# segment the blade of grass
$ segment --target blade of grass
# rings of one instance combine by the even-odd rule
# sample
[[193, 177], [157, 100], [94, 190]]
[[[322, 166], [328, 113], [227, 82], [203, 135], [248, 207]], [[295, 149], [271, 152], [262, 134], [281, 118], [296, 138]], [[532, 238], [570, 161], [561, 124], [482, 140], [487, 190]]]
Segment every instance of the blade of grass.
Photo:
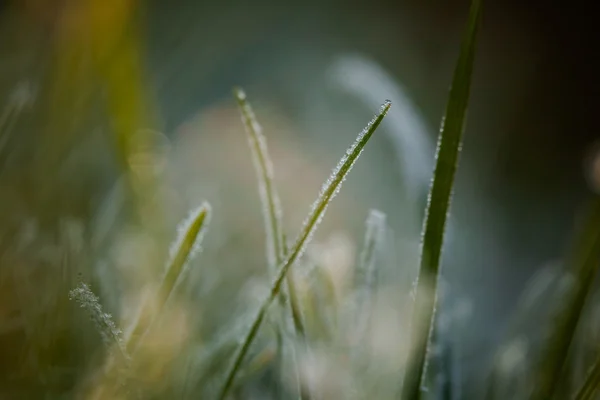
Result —
[[[153, 313], [155, 320], [159, 317], [176, 285], [184, 271], [187, 264], [200, 249], [200, 245], [210, 220], [211, 210], [210, 206], [206, 201], [196, 209], [191, 212], [189, 217], [180, 224], [179, 229], [179, 236], [174, 242], [171, 248], [171, 256], [164, 276], [159, 288], [157, 302], [154, 306], [156, 307]], [[153, 322], [148, 325], [144, 324], [140, 317], [127, 340], [127, 347], [128, 351], [134, 351], [141, 338]]]
[[[269, 155], [266, 139], [244, 92], [241, 88], [234, 88], [234, 95], [238, 103], [252, 153], [259, 184], [260, 197], [263, 204], [263, 211], [267, 236], [267, 255], [272, 275], [275, 275], [276, 269], [283, 261], [286, 250], [284, 234], [282, 227], [282, 210], [279, 198], [274, 182], [273, 164]], [[295, 293], [295, 288], [292, 274], [287, 274], [286, 279], [288, 292], [290, 296], [289, 302], [296, 332], [301, 337], [305, 336], [304, 324]]]
[[[573, 290], [564, 303], [566, 305], [558, 316], [556, 325], [546, 345], [546, 349], [542, 354], [537, 375], [537, 382], [532, 399], [548, 399], [552, 397], [557, 387], [558, 382], [565, 364], [572, 341], [587, 298], [597, 273], [600, 262], [600, 198], [596, 198], [591, 206], [571, 262], [575, 279]], [[593, 374], [588, 376], [591, 381], [582, 387], [582, 397], [597, 383], [597, 376]]]
[[419, 399], [432, 328], [437, 294], [437, 282], [440, 271], [440, 262], [447, 216], [450, 205], [455, 174], [457, 168], [469, 99], [476, 41], [481, 12], [481, 0], [472, 0], [466, 32], [463, 38], [459, 58], [455, 69], [445, 114], [438, 140], [436, 155], [436, 164], [428, 198], [422, 238], [421, 258], [411, 323], [410, 346], [410, 353], [404, 378], [402, 393], [402, 400]]
[[575, 400], [588, 400], [593, 399], [594, 394], [597, 392], [598, 386], [600, 386], [600, 357], [595, 362], [587, 376], [583, 384], [574, 397]]
[[[282, 209], [278, 193], [275, 187], [273, 165], [268, 150], [266, 137], [262, 133], [262, 129], [244, 92], [241, 88], [234, 88], [233, 92], [238, 104], [247, 135], [254, 162], [256, 172], [259, 183], [259, 189], [263, 210], [265, 225], [265, 230], [267, 234], [267, 257], [269, 264], [271, 276], [275, 275], [277, 267], [282, 263], [287, 255], [286, 241], [282, 225]], [[290, 309], [297, 336], [306, 344], [306, 339], [304, 323], [297, 298], [292, 274], [287, 274], [286, 279]], [[284, 291], [280, 291], [279, 296], [281, 303], [285, 305], [285, 298]], [[297, 363], [295, 363], [297, 379], [299, 383], [300, 376]], [[300, 394], [301, 399], [307, 399], [301, 389]], [[291, 350], [296, 354], [295, 347]], [[285, 318], [282, 323], [285, 328]]]
[[263, 321], [269, 307], [281, 289], [281, 285], [289, 269], [301, 255], [323, 217], [328, 205], [339, 191], [344, 180], [363, 150], [366, 144], [385, 116], [392, 104], [387, 100], [379, 112], [369, 123], [358, 136], [356, 140], [346, 152], [324, 185], [306, 220], [300, 233], [287, 258], [280, 267], [269, 294], [260, 307], [227, 373], [219, 396], [221, 400], [225, 399], [233, 383], [243, 361]]
[[259, 190], [263, 209], [265, 228], [267, 235], [267, 255], [272, 275], [275, 275], [277, 266], [282, 262], [283, 252], [282, 210], [278, 194], [274, 184], [274, 178], [273, 165], [269, 155], [266, 138], [262, 133], [262, 129], [257, 119], [251, 106], [247, 100], [246, 93], [240, 88], [234, 88], [233, 92], [239, 108], [247, 135], [248, 142], [252, 155], [259, 184]]

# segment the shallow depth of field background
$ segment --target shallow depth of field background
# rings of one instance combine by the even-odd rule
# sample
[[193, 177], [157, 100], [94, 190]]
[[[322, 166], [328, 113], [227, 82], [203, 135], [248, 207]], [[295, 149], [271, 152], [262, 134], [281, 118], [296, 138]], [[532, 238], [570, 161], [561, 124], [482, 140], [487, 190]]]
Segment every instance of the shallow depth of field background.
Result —
[[[318, 232], [309, 253], [332, 267], [334, 276], [345, 279], [361, 246], [365, 219], [371, 207], [388, 214], [389, 229], [381, 275], [386, 286], [384, 322], [395, 334], [378, 339], [389, 350], [402, 341], [402, 320], [416, 272], [420, 228], [432, 168], [435, 141], [468, 8], [465, 1], [272, 1], [69, 1], [31, 0], [0, 2], [0, 284], [0, 398], [33, 398], [40, 393], [68, 393], [77, 367], [86, 363], [80, 350], [94, 348], [93, 328], [82, 327], [66, 295], [80, 273], [95, 283], [104, 306], [119, 319], [131, 314], [144, 282], [157, 271], [151, 268], [165, 251], [146, 242], [129, 223], [132, 206], [115, 212], [121, 173], [115, 136], [142, 131], [150, 140], [146, 153], [138, 154], [139, 170], [159, 177], [160, 206], [148, 205], [166, 239], [174, 236], [176, 223], [205, 198], [214, 206], [211, 229], [184, 285], [186, 322], [170, 326], [208, 339], [255, 303], [267, 284], [261, 209], [251, 157], [231, 89], [235, 84], [244, 87], [268, 138], [289, 238], [293, 239], [320, 188], [342, 153], [386, 98], [393, 101], [392, 109], [347, 180]], [[593, 55], [592, 12], [575, 3], [504, 0], [485, 3], [471, 103], [443, 260], [444, 311], [454, 319], [444, 339], [460, 350], [453, 361], [459, 373], [460, 398], [470, 398], [506, 333], [529, 280], [538, 273], [547, 281], [557, 278], [588, 188], [585, 161], [597, 138], [597, 61]], [[515, 328], [524, 339], [524, 354], [542, 330], [538, 311]], [[541, 282], [538, 295], [553, 298], [552, 284]], [[80, 257], [65, 261], [66, 253]], [[179, 333], [167, 332], [168, 341]]]

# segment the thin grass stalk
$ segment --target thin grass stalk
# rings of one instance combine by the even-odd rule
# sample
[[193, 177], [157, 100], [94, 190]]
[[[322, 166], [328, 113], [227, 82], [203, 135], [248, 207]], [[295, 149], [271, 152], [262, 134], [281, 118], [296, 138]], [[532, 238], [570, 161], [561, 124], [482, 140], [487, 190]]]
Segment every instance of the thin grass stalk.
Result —
[[205, 202], [199, 207], [190, 213], [189, 218], [181, 223], [179, 236], [175, 241], [171, 249], [171, 257], [168, 263], [165, 274], [159, 287], [157, 300], [154, 312], [155, 317], [148, 325], [143, 323], [140, 317], [128, 338], [126, 347], [128, 351], [134, 351], [145, 333], [146, 333], [155, 319], [159, 318], [164, 309], [166, 304], [188, 263], [194, 256], [196, 252], [200, 249], [200, 245], [210, 220], [211, 209], [209, 203]]
[[235, 356], [227, 373], [219, 396], [221, 400], [225, 399], [231, 388], [236, 376], [253, 341], [264, 319], [269, 307], [281, 289], [282, 283], [289, 269], [302, 254], [311, 237], [325, 213], [327, 207], [340, 189], [343, 182], [374, 132], [380, 124], [391, 106], [390, 102], [386, 101], [379, 112], [361, 132], [354, 143], [346, 152], [323, 187], [306, 220], [301, 231], [286, 260], [281, 266], [273, 283], [269, 294], [262, 303], [250, 327]]
[[463, 38], [459, 57], [455, 69], [445, 114], [438, 139], [436, 154], [436, 165], [428, 199], [422, 237], [420, 266], [418, 274], [411, 326], [410, 343], [410, 353], [404, 378], [402, 392], [402, 400], [414, 400], [419, 399], [432, 332], [437, 294], [437, 285], [440, 272], [440, 263], [446, 222], [451, 200], [455, 174], [458, 164], [469, 99], [477, 33], [480, 21], [482, 0], [472, 0], [466, 32]]
[[600, 384], [600, 356], [595, 362], [588, 374], [583, 384], [574, 397], [575, 400], [590, 400], [594, 398], [593, 396], [597, 393], [598, 387]]
[[[268, 257], [272, 273], [276, 273], [276, 268], [284, 261], [285, 241], [282, 225], [282, 209], [274, 181], [273, 165], [268, 150], [266, 138], [262, 133], [262, 129], [256, 118], [252, 108], [247, 99], [245, 92], [240, 88], [234, 88], [234, 95], [239, 106], [249, 143], [253, 156], [258, 179], [267, 235], [268, 247]], [[300, 337], [305, 337], [305, 329], [296, 294], [292, 274], [288, 274], [286, 278], [287, 288], [290, 295], [289, 302], [296, 332]]]
[[[558, 316], [555, 329], [549, 339], [541, 360], [539, 366], [533, 399], [549, 399], [554, 395], [567, 359], [568, 353], [584, 308], [585, 302], [590, 292], [600, 264], [600, 198], [596, 198], [592, 203], [571, 262], [575, 279], [575, 284], [570, 296], [565, 302], [566, 306]], [[592, 380], [584, 385], [583, 397], [592, 385], [597, 385], [597, 376], [593, 374], [587, 377]]]
[[[275, 187], [273, 165], [268, 150], [266, 137], [262, 134], [262, 129], [246, 96], [245, 92], [240, 88], [234, 88], [234, 95], [238, 104], [247, 135], [248, 141], [252, 154], [259, 185], [260, 197], [263, 204], [263, 210], [265, 225], [265, 230], [267, 234], [267, 254], [271, 275], [275, 274], [277, 268], [284, 260], [287, 255], [287, 246], [284, 233], [282, 219], [282, 209], [278, 193]], [[289, 296], [289, 304], [296, 335], [306, 344], [305, 326], [296, 294], [292, 273], [286, 276], [287, 289]], [[285, 298], [284, 291], [280, 291], [279, 296], [281, 303], [285, 305]], [[296, 377], [300, 383], [299, 365], [295, 361]], [[308, 400], [306, 396], [300, 388], [300, 399]], [[296, 349], [293, 347], [294, 358], [297, 358]], [[285, 317], [281, 323], [285, 330]]]

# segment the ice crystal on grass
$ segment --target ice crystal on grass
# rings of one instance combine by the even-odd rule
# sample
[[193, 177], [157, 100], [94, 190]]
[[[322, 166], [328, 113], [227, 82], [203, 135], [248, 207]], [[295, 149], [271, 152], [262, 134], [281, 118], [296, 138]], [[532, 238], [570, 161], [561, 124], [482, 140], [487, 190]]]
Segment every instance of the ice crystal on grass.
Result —
[[170, 260], [168, 264], [170, 269], [174, 264], [183, 265], [192, 260], [201, 249], [201, 243], [210, 221], [211, 213], [211, 208], [209, 203], [203, 202], [200, 206], [190, 211], [188, 215], [177, 227], [177, 237], [169, 249]]
[[110, 314], [104, 312], [98, 298], [86, 283], [80, 282], [78, 286], [69, 292], [69, 299], [76, 301], [78, 305], [86, 310], [100, 335], [104, 344], [108, 347], [115, 345], [124, 356], [124, 347], [122, 337], [122, 332], [115, 324]]

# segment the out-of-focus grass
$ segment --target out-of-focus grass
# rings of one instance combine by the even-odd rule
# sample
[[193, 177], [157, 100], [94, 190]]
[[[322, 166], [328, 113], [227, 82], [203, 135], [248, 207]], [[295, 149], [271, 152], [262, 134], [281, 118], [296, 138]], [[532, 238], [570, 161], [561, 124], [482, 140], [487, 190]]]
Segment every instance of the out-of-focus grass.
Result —
[[[543, 399], [550, 398], [555, 395], [561, 379], [561, 372], [566, 370], [566, 360], [581, 318], [586, 301], [593, 286], [600, 262], [600, 203], [599, 199], [594, 199], [589, 211], [585, 216], [584, 225], [571, 260], [574, 282], [572, 287], [565, 296], [563, 309], [558, 312], [556, 324], [551, 333], [539, 364], [539, 370], [536, 376], [537, 380], [533, 395], [533, 399]], [[593, 396], [592, 383], [595, 379], [593, 372], [590, 376], [591, 382], [585, 384], [584, 392], [590, 392], [587, 396]]]
[[[136, 16], [139, 4], [134, 0], [87, 0], [63, 4], [53, 34], [53, 53], [50, 79], [44, 90], [45, 117], [32, 168], [20, 193], [32, 203], [2, 211], [7, 223], [0, 229], [0, 287], [4, 288], [0, 332], [10, 360], [18, 360], [10, 377], [0, 379], [0, 396], [23, 398], [236, 398], [365, 398], [391, 399], [398, 397], [398, 377], [404, 373], [403, 399], [452, 398], [452, 385], [462, 378], [447, 359], [458, 350], [439, 343], [444, 339], [442, 330], [431, 341], [444, 234], [467, 109], [481, 0], [474, 0], [450, 92], [438, 144], [437, 158], [425, 223], [419, 280], [414, 305], [401, 300], [393, 284], [376, 279], [387, 234], [384, 213], [370, 212], [360, 259], [354, 259], [353, 242], [341, 235], [303, 255], [304, 248], [360, 152], [389, 109], [388, 103], [352, 146], [324, 187], [295, 243], [287, 243], [269, 154], [254, 116], [241, 90], [236, 93], [259, 180], [266, 231], [267, 247], [267, 264], [274, 282], [257, 284], [267, 293], [260, 303], [245, 304], [242, 313], [228, 308], [223, 280], [214, 284], [211, 296], [192, 285], [206, 282], [186, 279], [185, 268], [207, 225], [209, 209], [202, 206], [185, 227], [169, 259], [167, 249], [173, 237], [165, 222], [170, 211], [162, 199], [162, 167], [157, 120], [145, 78]], [[514, 340], [500, 350], [496, 368], [520, 382], [495, 380], [488, 397], [549, 398], [557, 393], [573, 393], [565, 381], [575, 338], [599, 263], [597, 203], [579, 240], [573, 266], [575, 281], [548, 341], [536, 355], [523, 340]], [[71, 209], [60, 201], [72, 194], [57, 184], [66, 159], [90, 134], [82, 130], [96, 101], [111, 119], [100, 135], [115, 159], [111, 160], [125, 190], [116, 187], [107, 201], [118, 229], [102, 229], [110, 244], [106, 250], [94, 245], [96, 224], [89, 219], [64, 219]], [[0, 161], [5, 160], [23, 104], [12, 102], [0, 116]], [[598, 366], [594, 366], [576, 395], [580, 399], [592, 398], [598, 383]], [[442, 388], [423, 378], [428, 364], [441, 363], [435, 369], [445, 374]], [[414, 307], [411, 331], [406, 330], [407, 321], [396, 321], [400, 309]], [[67, 301], [69, 292], [87, 311], [93, 323], [87, 324], [80, 311]], [[201, 267], [221, 279], [219, 259]], [[133, 211], [120, 220], [119, 209], [125, 206], [115, 199], [120, 197]], [[227, 243], [222, 256], [238, 251], [234, 243]], [[248, 276], [242, 261], [237, 272], [242, 281]], [[225, 211], [215, 204], [216, 223]], [[218, 323], [203, 316], [219, 314]], [[285, 307], [271, 307], [277, 297]], [[85, 204], [90, 199], [83, 195], [75, 200]], [[12, 298], [18, 302], [12, 309], [7, 306]], [[126, 331], [123, 345], [119, 326]], [[1, 182], [19, 182], [19, 176]], [[106, 267], [100, 261], [118, 264]], [[108, 346], [98, 346], [102, 338]]]

